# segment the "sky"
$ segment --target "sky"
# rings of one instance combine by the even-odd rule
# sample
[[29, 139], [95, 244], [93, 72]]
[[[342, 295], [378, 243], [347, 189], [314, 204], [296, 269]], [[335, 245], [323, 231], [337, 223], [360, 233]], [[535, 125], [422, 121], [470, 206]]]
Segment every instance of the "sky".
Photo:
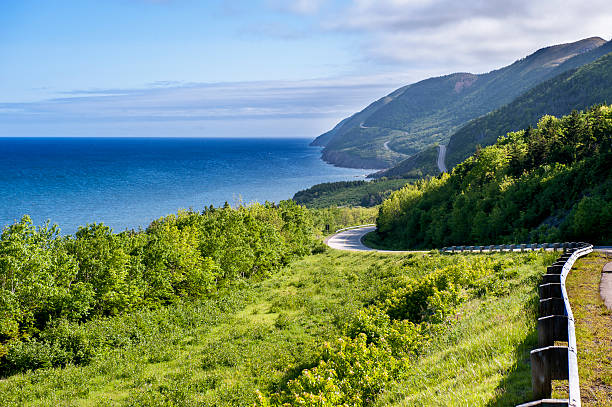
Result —
[[598, 35], [608, 41], [612, 33], [612, 4], [607, 0], [571, 1], [527, 0], [233, 0], [21, 0], [0, 2], [0, 136], [14, 136], [299, 137], [314, 138], [344, 118], [400, 86], [430, 77], [455, 72], [480, 73], [505, 66], [543, 47]]

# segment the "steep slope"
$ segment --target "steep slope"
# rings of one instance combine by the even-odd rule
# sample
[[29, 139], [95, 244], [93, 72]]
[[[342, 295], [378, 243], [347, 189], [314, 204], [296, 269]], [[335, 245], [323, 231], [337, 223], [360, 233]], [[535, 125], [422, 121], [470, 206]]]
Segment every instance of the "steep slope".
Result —
[[[595, 37], [568, 44], [563, 44], [545, 48], [506, 67], [484, 74], [458, 73], [429, 79], [403, 87], [369, 105], [363, 110], [338, 124], [335, 128], [316, 139], [312, 144], [325, 146], [321, 158], [333, 164], [350, 167], [375, 168], [387, 168], [436, 143], [445, 143], [454, 131], [469, 121], [508, 103], [526, 90], [564, 71], [576, 67], [569, 61], [578, 56], [591, 52], [606, 42], [602, 38]], [[573, 60], [575, 64], [584, 64], [597, 58], [587, 58]]]
[[508, 132], [536, 125], [539, 118], [546, 114], [557, 116], [568, 114], [574, 109], [581, 110], [595, 104], [612, 102], [612, 43], [608, 43], [607, 49], [611, 52], [592, 63], [560, 75], [539, 85], [521, 96], [511, 103], [497, 110], [471, 122], [459, 130], [451, 137], [448, 147], [446, 164], [449, 168], [453, 167], [475, 152], [477, 145], [484, 146], [493, 144], [499, 137], [504, 135]]
[[[611, 64], [612, 40], [592, 51], [570, 59], [558, 67], [560, 74], [538, 85], [520, 96], [510, 103], [492, 112], [471, 121], [459, 129], [451, 137], [447, 147], [446, 166], [450, 169], [475, 152], [477, 145], [484, 146], [490, 145], [507, 132], [535, 125], [540, 117], [546, 114], [559, 115], [567, 114], [574, 109], [584, 109], [594, 104], [612, 101]], [[389, 169], [372, 175], [372, 177], [400, 177], [409, 174], [434, 175], [438, 173], [434, 165], [437, 147], [429, 147]], [[585, 61], [591, 62], [585, 65]]]
[[440, 247], [459, 244], [490, 244], [544, 241], [585, 241], [601, 244], [612, 243], [612, 165], [612, 106], [595, 106], [583, 113], [574, 112], [561, 118], [546, 116], [539, 120], [537, 127], [510, 133], [492, 145], [482, 149], [459, 165], [449, 174], [410, 184], [395, 192], [381, 205], [377, 221], [378, 239], [383, 247], [402, 249]]

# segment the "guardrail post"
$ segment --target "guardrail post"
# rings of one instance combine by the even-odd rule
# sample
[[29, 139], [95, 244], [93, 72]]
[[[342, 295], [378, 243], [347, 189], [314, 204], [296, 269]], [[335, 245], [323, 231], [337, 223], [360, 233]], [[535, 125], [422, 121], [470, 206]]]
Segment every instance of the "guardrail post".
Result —
[[555, 344], [555, 341], [568, 341], [568, 318], [564, 315], [550, 315], [538, 318], [538, 323], [537, 327], [538, 335], [538, 344], [540, 347], [551, 346]]
[[548, 283], [539, 285], [538, 289], [539, 295], [541, 299], [549, 298], [553, 297], [562, 298], [562, 292], [560, 283]]
[[[580, 407], [580, 392], [576, 351], [576, 342], [573, 316], [564, 283], [568, 273], [576, 260], [580, 257], [592, 252], [592, 245], [566, 242], [562, 244], [556, 243], [552, 245], [555, 251], [562, 245], [564, 252], [553, 265], [547, 267], [547, 274], [543, 276], [542, 283], [537, 287], [540, 296], [538, 326], [538, 342], [541, 347], [532, 351], [530, 355], [532, 372], [532, 382], [533, 394], [536, 401], [522, 404], [518, 407], [553, 406], [561, 405], [575, 407]], [[568, 380], [569, 399], [549, 399], [552, 389], [551, 380]], [[555, 341], [567, 341], [568, 346], [554, 346]], [[544, 242], [543, 248], [550, 245]], [[531, 249], [534, 249], [535, 244], [531, 244]]]
[[557, 298], [553, 297], [551, 298], [541, 299], [539, 303], [539, 313], [540, 317], [555, 315], [565, 315], [566, 312], [564, 300], [561, 298]]
[[549, 346], [531, 351], [530, 356], [532, 372], [532, 384], [533, 394], [535, 399], [542, 399], [549, 398], [552, 392], [551, 380], [562, 380], [568, 378], [568, 372], [567, 368], [568, 362], [568, 348], [563, 346]]
[[561, 283], [560, 274], [545, 274], [542, 279], [542, 284], [557, 283]]

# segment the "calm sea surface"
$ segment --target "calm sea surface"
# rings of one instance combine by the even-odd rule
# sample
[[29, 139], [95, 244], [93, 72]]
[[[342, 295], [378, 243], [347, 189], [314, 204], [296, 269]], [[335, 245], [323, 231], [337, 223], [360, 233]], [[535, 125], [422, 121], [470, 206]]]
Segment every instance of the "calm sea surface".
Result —
[[368, 171], [333, 167], [320, 160], [320, 148], [308, 147], [309, 139], [220, 139], [132, 138], [128, 139], [108, 138], [0, 138], [0, 226], [8, 225], [28, 213], [37, 225], [48, 219], [60, 225], [63, 234], [74, 233], [79, 226], [94, 222], [103, 222], [118, 231], [128, 228], [146, 227], [152, 220], [184, 208], [199, 210], [211, 204], [217, 206], [225, 203], [277, 201], [291, 198], [295, 192], [321, 182], [362, 179]]

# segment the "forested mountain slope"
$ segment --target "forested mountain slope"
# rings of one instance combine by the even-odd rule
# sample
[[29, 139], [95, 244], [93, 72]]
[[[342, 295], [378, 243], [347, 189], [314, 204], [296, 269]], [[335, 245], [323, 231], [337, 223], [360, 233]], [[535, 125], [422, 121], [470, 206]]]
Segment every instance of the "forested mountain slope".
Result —
[[542, 82], [563, 72], [594, 60], [600, 55], [595, 51], [606, 41], [595, 37], [568, 44], [563, 44], [545, 48], [506, 67], [484, 74], [458, 73], [429, 79], [403, 87], [376, 101], [363, 110], [338, 124], [335, 128], [316, 139], [312, 144], [324, 146], [323, 159], [333, 164], [350, 167], [375, 168], [387, 168], [436, 143], [445, 143], [454, 131], [467, 122], [512, 101], [518, 95]]
[[610, 244], [612, 238], [612, 106], [597, 106], [584, 113], [573, 113], [560, 119], [545, 115], [536, 127], [508, 134], [493, 145], [480, 150], [473, 156], [454, 168], [451, 174], [411, 184], [394, 193], [382, 204], [377, 222], [380, 240], [390, 248], [438, 247], [459, 244], [491, 244], [542, 241], [561, 241], [574, 240]]
[[447, 160], [447, 167], [453, 167], [475, 152], [477, 144], [484, 146], [493, 144], [499, 137], [504, 135], [508, 132], [535, 125], [540, 117], [545, 114], [560, 116], [570, 113], [574, 109], [584, 109], [598, 103], [612, 102], [612, 43], [608, 43], [606, 48], [611, 52], [592, 63], [577, 69], [569, 71], [539, 85], [521, 96], [509, 104], [493, 112], [471, 122], [453, 134], [448, 145]]
[[[452, 168], [475, 152], [478, 145], [483, 146], [491, 145], [500, 137], [509, 132], [535, 125], [540, 117], [546, 114], [561, 116], [569, 113], [574, 109], [585, 109], [594, 104], [612, 102], [612, 97], [612, 41], [598, 48], [596, 54], [604, 54], [599, 59], [578, 68], [572, 69], [542, 83], [523, 94], [510, 103], [492, 112], [471, 121], [451, 135], [447, 150], [446, 162], [447, 168]], [[437, 157], [437, 147], [431, 147], [389, 169], [376, 174], [375, 177], [390, 177], [436, 175], [438, 171], [435, 165], [435, 157]], [[584, 60], [586, 54], [568, 61], [575, 65], [574, 59]]]

